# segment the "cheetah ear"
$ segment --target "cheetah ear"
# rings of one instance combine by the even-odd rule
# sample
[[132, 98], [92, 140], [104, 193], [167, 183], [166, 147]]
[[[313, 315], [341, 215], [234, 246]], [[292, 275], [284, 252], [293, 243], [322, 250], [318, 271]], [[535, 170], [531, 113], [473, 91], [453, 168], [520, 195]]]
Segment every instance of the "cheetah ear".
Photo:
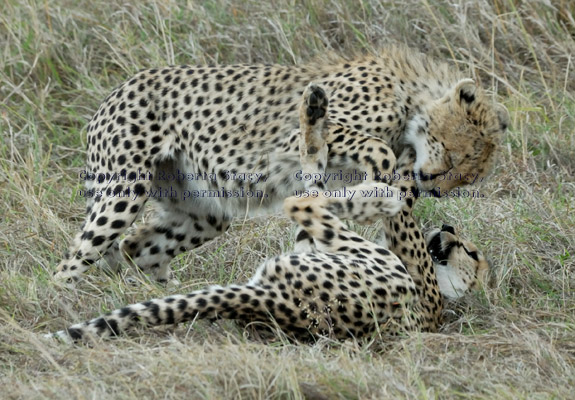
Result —
[[506, 132], [505, 131], [510, 124], [510, 119], [509, 114], [507, 109], [504, 105], [500, 103], [496, 103], [494, 107], [494, 109], [498, 117], [500, 125], [502, 132]]
[[477, 87], [474, 80], [470, 79], [462, 79], [456, 84], [454, 92], [454, 100], [456, 104], [464, 108], [468, 108], [472, 106], [475, 102], [476, 98]]

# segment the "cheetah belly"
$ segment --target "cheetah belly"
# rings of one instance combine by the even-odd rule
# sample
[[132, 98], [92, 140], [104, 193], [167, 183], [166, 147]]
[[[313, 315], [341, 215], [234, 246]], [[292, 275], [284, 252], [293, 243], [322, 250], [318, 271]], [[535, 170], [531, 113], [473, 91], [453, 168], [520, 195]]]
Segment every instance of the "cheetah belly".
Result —
[[304, 185], [310, 179], [317, 179], [325, 184], [331, 196], [353, 198], [355, 194], [353, 185], [364, 183], [366, 175], [334, 157], [326, 171], [312, 175], [302, 173], [299, 154], [285, 153], [281, 154], [274, 152], [260, 157], [266, 161], [250, 171], [240, 171], [233, 164], [221, 165], [219, 170], [213, 173], [199, 172], [192, 160], [179, 156], [174, 159], [166, 160], [157, 165], [153, 188], [153, 192], [162, 196], [153, 196], [152, 200], [171, 203], [169, 207], [175, 207], [183, 212], [196, 213], [200, 210], [216, 215], [223, 215], [243, 217], [267, 215], [271, 212], [280, 212], [284, 199], [295, 194], [306, 196], [321, 196], [326, 195], [318, 191], [304, 192]]
[[200, 210], [216, 215], [241, 216], [250, 216], [265, 215], [271, 212], [279, 212], [284, 199], [304, 189], [304, 182], [294, 178], [300, 167], [299, 156], [292, 157], [288, 154], [280, 155], [274, 154], [273, 159], [266, 162], [262, 168], [254, 168], [250, 171], [240, 171], [233, 165], [220, 165], [216, 172], [209, 173], [202, 171], [198, 171], [192, 160], [179, 157], [173, 160], [166, 160], [158, 165], [154, 186], [154, 191], [173, 195], [152, 199], [172, 203], [169, 207], [175, 207], [184, 212], [196, 213]]

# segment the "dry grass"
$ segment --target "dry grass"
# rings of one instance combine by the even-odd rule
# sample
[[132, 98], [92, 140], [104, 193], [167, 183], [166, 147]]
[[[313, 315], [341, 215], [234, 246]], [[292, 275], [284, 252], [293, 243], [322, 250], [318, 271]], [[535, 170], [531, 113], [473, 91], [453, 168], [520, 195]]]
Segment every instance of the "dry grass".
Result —
[[[5, 0], [0, 7], [0, 366], [0, 398], [313, 398], [505, 398], [572, 398], [575, 381], [575, 201], [575, 24], [573, 3], [568, 0], [547, 1], [377, 0], [236, 1], [229, 0], [132, 2], [96, 0]], [[488, 253], [496, 269], [491, 289], [448, 306], [447, 322], [441, 334], [419, 334], [386, 344], [326, 343], [299, 347], [279, 341], [268, 345], [248, 340], [230, 323], [154, 331], [89, 347], [74, 347], [40, 341], [39, 334], [120, 306], [172, 291], [148, 283], [135, 288], [101, 274], [77, 291], [56, 290], [48, 279], [82, 217], [83, 204], [74, 194], [80, 183], [76, 175], [84, 160], [84, 126], [110, 89], [140, 68], [169, 64], [257, 62], [301, 63], [333, 53], [376, 52], [383, 44], [400, 42], [455, 63], [492, 89], [511, 111], [513, 126], [505, 139], [498, 166], [481, 190], [486, 198], [420, 202], [417, 212], [424, 220], [453, 222]], [[174, 262], [185, 291], [210, 283], [242, 282], [262, 259], [289, 247], [289, 224], [280, 217], [236, 224], [226, 236]]]

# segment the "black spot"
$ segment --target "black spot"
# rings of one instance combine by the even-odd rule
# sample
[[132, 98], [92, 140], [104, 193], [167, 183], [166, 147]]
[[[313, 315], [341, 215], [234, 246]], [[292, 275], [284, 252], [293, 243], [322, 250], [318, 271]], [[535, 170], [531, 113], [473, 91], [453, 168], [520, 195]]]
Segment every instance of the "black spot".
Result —
[[68, 328], [66, 331], [66, 332], [70, 337], [72, 340], [77, 341], [82, 339], [83, 335], [83, 333], [81, 329], [75, 328]]
[[172, 308], [168, 308], [164, 311], [166, 315], [166, 317], [164, 323], [167, 324], [173, 324], [177, 321], [175, 321], [174, 312]]
[[92, 240], [92, 246], [96, 247], [101, 245], [106, 240], [105, 236], [100, 235], [95, 237]]
[[140, 133], [140, 129], [139, 126], [132, 124], [130, 128], [130, 133], [133, 135], [138, 135]]
[[145, 186], [139, 183], [134, 186], [134, 192], [137, 196], [141, 196], [141, 195], [145, 194]]
[[94, 231], [87, 231], [82, 233], [81, 238], [83, 240], [91, 240], [94, 236]]
[[475, 101], [475, 95], [473, 94], [468, 93], [463, 90], [460, 91], [460, 96], [462, 100], [469, 104]]
[[208, 215], [206, 219], [209, 224], [213, 226], [217, 224], [217, 219], [216, 217], [212, 215]]
[[188, 303], [187, 300], [183, 299], [180, 299], [178, 302], [177, 307], [180, 312], [182, 312], [188, 307]]

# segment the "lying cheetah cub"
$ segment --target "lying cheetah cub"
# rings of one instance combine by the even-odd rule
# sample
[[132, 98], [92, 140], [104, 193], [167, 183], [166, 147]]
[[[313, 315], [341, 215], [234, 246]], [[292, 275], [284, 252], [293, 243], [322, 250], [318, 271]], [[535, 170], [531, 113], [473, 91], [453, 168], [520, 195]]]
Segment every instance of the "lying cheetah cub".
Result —
[[[297, 223], [302, 232], [297, 239], [312, 242], [311, 251], [286, 254], [265, 261], [246, 285], [213, 286], [184, 295], [175, 295], [127, 306], [95, 319], [73, 326], [48, 336], [73, 341], [94, 337], [115, 336], [140, 324], [148, 326], [179, 323], [199, 319], [227, 318], [243, 322], [273, 322], [290, 338], [306, 341], [322, 336], [340, 339], [365, 337], [377, 332], [389, 334], [413, 330], [433, 331], [437, 329], [442, 305], [441, 293], [454, 298], [483, 282], [488, 267], [484, 258], [474, 245], [461, 239], [451, 226], [432, 231], [424, 240], [411, 214], [414, 199], [398, 200], [397, 196], [379, 198], [359, 196], [351, 200], [321, 196], [306, 198], [288, 197], [284, 203], [284, 212]], [[321, 168], [325, 152], [322, 136], [324, 109], [328, 103], [322, 101], [323, 91], [312, 84], [305, 90], [300, 115], [301, 134], [300, 151], [303, 168]], [[387, 242], [395, 252], [367, 240], [347, 228], [342, 222], [342, 218], [363, 222], [383, 218], [389, 221], [384, 228]], [[397, 162], [398, 170], [406, 176], [410, 173], [414, 159], [412, 152], [404, 152]], [[381, 182], [356, 186], [357, 191], [380, 190], [410, 190], [414, 187], [393, 187]], [[434, 271], [441, 271], [439, 285]]]

